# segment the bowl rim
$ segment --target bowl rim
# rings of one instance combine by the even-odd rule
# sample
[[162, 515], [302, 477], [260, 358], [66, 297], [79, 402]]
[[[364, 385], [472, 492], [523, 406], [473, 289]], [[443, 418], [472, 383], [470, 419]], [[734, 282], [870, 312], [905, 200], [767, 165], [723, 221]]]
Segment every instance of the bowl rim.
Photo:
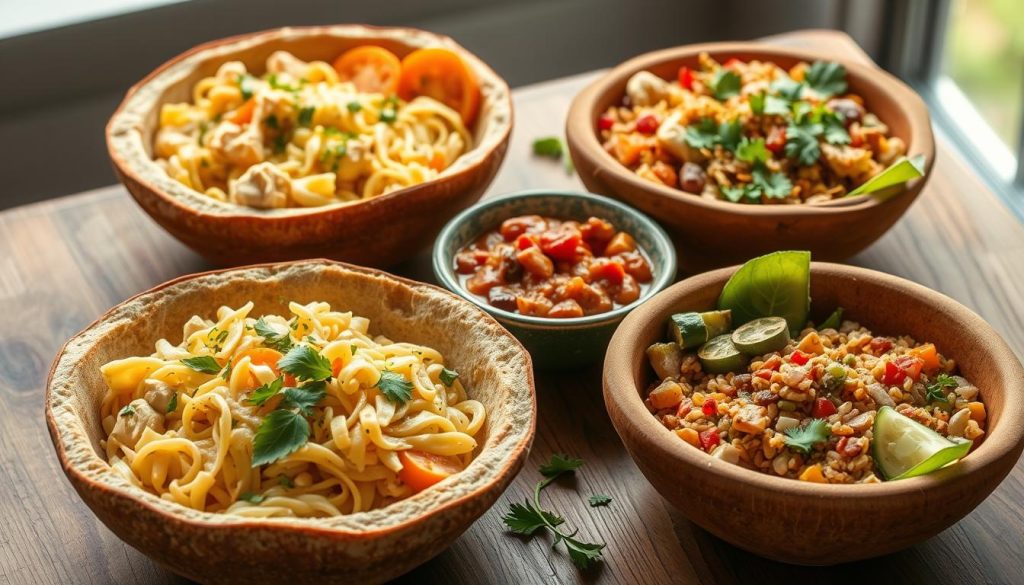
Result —
[[[658, 223], [641, 212], [625, 204], [605, 196], [579, 190], [563, 189], [529, 189], [508, 193], [482, 201], [461, 212], [446, 224], [436, 239], [431, 255], [434, 274], [445, 288], [476, 305], [500, 321], [514, 323], [518, 325], [546, 327], [556, 326], [560, 329], [580, 329], [617, 321], [643, 303], [652, 298], [675, 280], [677, 265], [675, 248], [669, 236]], [[646, 292], [633, 302], [604, 313], [580, 317], [566, 318], [539, 317], [520, 314], [494, 307], [465, 289], [454, 276], [450, 258], [445, 255], [445, 247], [456, 240], [456, 234], [461, 225], [491, 208], [498, 207], [510, 201], [521, 202], [544, 199], [549, 197], [572, 198], [584, 200], [609, 209], [614, 213], [630, 217], [650, 229], [656, 246], [664, 256], [665, 260]]]
[[[500, 482], [513, 480], [524, 457], [528, 452], [536, 433], [537, 405], [535, 381], [531, 356], [517, 339], [509, 333], [506, 341], [518, 347], [525, 358], [526, 383], [529, 388], [530, 424], [499, 469], [490, 468], [488, 473], [491, 477], [484, 485], [444, 502], [424, 513], [409, 517], [395, 523], [388, 522], [373, 528], [357, 530], [339, 526], [325, 526], [323, 522], [335, 517], [282, 517], [252, 518], [221, 513], [195, 510], [178, 505], [162, 507], [141, 496], [156, 496], [140, 488], [115, 486], [91, 477], [81, 469], [98, 460], [108, 467], [102, 473], [114, 473], [109, 463], [101, 453], [95, 452], [89, 462], [74, 462], [69, 459], [65, 437], [59, 428], [54, 412], [54, 375], [69, 346], [83, 335], [104, 322], [123, 306], [182, 283], [228, 273], [267, 269], [278, 271], [299, 265], [340, 268], [344, 271], [391, 280], [407, 288], [429, 290], [464, 301], [461, 297], [437, 286], [394, 275], [384, 271], [324, 258], [262, 263], [212, 270], [179, 276], [136, 294], [112, 307], [64, 343], [51, 364], [44, 393], [44, 410], [47, 428], [62, 468], [76, 488], [83, 484], [161, 517], [163, 521], [183, 524], [207, 530], [262, 529], [303, 534], [308, 536], [350, 540], [379, 538], [401, 532], [476, 499], [493, 490]], [[402, 504], [401, 500], [387, 506], [343, 516], [350, 518], [381, 511], [390, 506]], [[505, 331], [491, 316], [481, 311], [480, 317], [493, 323]]]
[[[873, 64], [868, 64], [833, 54], [823, 56], [812, 51], [764, 42], [716, 42], [685, 45], [644, 53], [621, 63], [592, 82], [573, 99], [567, 115], [566, 136], [569, 151], [578, 169], [593, 166], [596, 174], [608, 175], [616, 182], [674, 202], [713, 211], [780, 220], [868, 210], [917, 191], [916, 186], [928, 181], [936, 158], [935, 145], [927, 106], [920, 96], [902, 81]], [[601, 147], [595, 125], [597, 102], [611, 91], [611, 86], [624, 81], [637, 72], [670, 62], [695, 57], [702, 52], [711, 54], [750, 53], [765, 61], [788, 58], [811, 62], [824, 58], [840, 63], [861, 83], [877, 87], [881, 93], [888, 95], [901, 116], [909, 121], [908, 158], [920, 154], [925, 155], [925, 170], [922, 176], [904, 184], [904, 188], [889, 197], [881, 198], [864, 195], [838, 199], [822, 204], [766, 205], [751, 205], [706, 198], [642, 179], [619, 162]]]
[[[158, 198], [160, 203], [187, 217], [217, 220], [243, 219], [263, 223], [284, 222], [325, 215], [341, 215], [354, 208], [379, 206], [416, 190], [476, 173], [484, 164], [498, 153], [509, 140], [514, 122], [514, 109], [509, 84], [485, 62], [449, 36], [413, 27], [368, 25], [362, 24], [333, 24], [335, 25], [286, 26], [229, 36], [201, 43], [167, 60], [129, 88], [105, 126], [104, 134], [108, 155], [123, 181], [130, 180]], [[476, 148], [486, 147], [481, 150], [477, 160], [459, 169], [422, 183], [412, 185], [368, 199], [315, 207], [297, 207], [263, 210], [238, 205], [216, 212], [199, 208], [180, 197], [171, 195], [153, 181], [154, 173], [138, 167], [115, 145], [114, 135], [117, 131], [117, 125], [137, 92], [169, 69], [188, 58], [223, 47], [256, 40], [253, 47], [291, 35], [300, 36], [332, 35], [341, 38], [353, 36], [356, 31], [368, 31], [378, 37], [366, 37], [368, 43], [387, 34], [431, 38], [436, 44], [453, 50], [474, 67], [481, 69], [500, 91], [497, 101], [505, 103], [508, 114], [507, 122], [488, 144], [478, 144], [460, 156], [464, 156]], [[203, 194], [182, 184], [183, 189], [199, 195]], [[152, 161], [152, 157], [143, 151], [142, 155]]]
[[[912, 495], [956, 481], [996, 462], [1024, 446], [1024, 425], [1014, 425], [1012, 421], [1024, 419], [1024, 393], [1018, 388], [1005, 390], [1016, 393], [1017, 400], [1005, 400], [1000, 425], [989, 431], [979, 448], [955, 465], [924, 475], [896, 481], [883, 481], [876, 484], [820, 484], [766, 474], [717, 459], [679, 440], [647, 410], [641, 397], [643, 390], [634, 383], [632, 371], [636, 360], [644, 359], [644, 349], [635, 347], [633, 338], [625, 334], [650, 320], [653, 315], [666, 311], [677, 305], [681, 296], [712, 286], [721, 286], [740, 267], [736, 265], [703, 273], [679, 282], [649, 301], [642, 310], [630, 314], [618, 328], [609, 345], [602, 373], [605, 404], [609, 414], [616, 409], [622, 416], [624, 429], [619, 428], [616, 415], [611, 417], [619, 435], [635, 433], [638, 443], [675, 463], [712, 474], [719, 479], [742, 483], [753, 490], [823, 499], [868, 499]], [[870, 269], [828, 262], [811, 262], [811, 275], [817, 278], [849, 277], [876, 286], [895, 288], [904, 296], [958, 315], [985, 338], [987, 347], [1008, 377], [1024, 382], [1024, 368], [1016, 355], [997, 331], [976, 313], [948, 296], [903, 278]]]

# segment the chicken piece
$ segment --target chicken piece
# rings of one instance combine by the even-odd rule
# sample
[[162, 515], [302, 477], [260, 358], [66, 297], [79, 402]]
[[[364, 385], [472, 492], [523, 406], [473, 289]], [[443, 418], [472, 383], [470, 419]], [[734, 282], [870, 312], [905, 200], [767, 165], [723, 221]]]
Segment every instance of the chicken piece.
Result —
[[152, 379], [145, 379], [143, 382], [144, 398], [157, 413], [166, 413], [169, 405], [176, 392], [170, 385], [160, 380]]
[[363, 136], [347, 140], [345, 144], [345, 155], [339, 158], [337, 169], [332, 169], [337, 175], [337, 180], [343, 182], [352, 182], [372, 172], [372, 164], [374, 159], [373, 146], [373, 139], [369, 136]]
[[209, 148], [218, 157], [241, 167], [247, 167], [263, 161], [262, 135], [259, 124], [249, 124], [244, 128], [231, 122], [226, 121], [219, 124], [214, 131], [209, 142]]
[[251, 166], [240, 178], [230, 183], [230, 193], [231, 201], [238, 204], [261, 209], [269, 209], [286, 207], [290, 191], [290, 177], [267, 161]]
[[880, 165], [873, 160], [871, 151], [866, 149], [847, 146], [838, 146], [827, 144], [822, 144], [821, 149], [822, 154], [830, 169], [839, 177], [857, 180], [866, 180], [881, 171]]
[[156, 157], [166, 159], [178, 153], [180, 149], [186, 146], [195, 144], [196, 139], [188, 134], [190, 127], [181, 127], [165, 126], [158, 129], [154, 142], [154, 153]]
[[116, 439], [122, 445], [134, 449], [146, 428], [150, 428], [159, 433], [164, 433], [164, 417], [160, 414], [144, 399], [139, 398], [134, 400], [117, 414], [117, 419], [110, 438]]
[[630, 100], [632, 106], [652, 106], [668, 98], [669, 94], [669, 85], [666, 81], [647, 71], [640, 71], [632, 76], [627, 82], [626, 89], [626, 93]]
[[770, 421], [766, 413], [766, 408], [752, 404], [748, 404], [741, 407], [733, 418], [732, 424], [732, 428], [740, 432], [751, 434], [760, 434], [766, 429]]
[[185, 324], [183, 328], [183, 341], [187, 342], [190, 336], [194, 333], [210, 326], [206, 322], [206, 321], [197, 315], [193, 315]]
[[303, 79], [307, 75], [309, 64], [299, 59], [287, 51], [279, 51], [274, 52], [268, 57], [266, 62], [267, 72], [273, 74], [285, 74], [295, 80]]

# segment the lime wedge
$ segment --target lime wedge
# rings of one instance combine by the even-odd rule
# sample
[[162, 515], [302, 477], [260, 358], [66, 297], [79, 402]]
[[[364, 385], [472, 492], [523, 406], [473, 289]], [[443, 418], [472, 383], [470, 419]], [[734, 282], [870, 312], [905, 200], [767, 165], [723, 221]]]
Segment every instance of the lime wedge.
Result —
[[745, 263], [725, 284], [718, 300], [718, 308], [731, 311], [733, 325], [741, 325], [758, 318], [774, 316], [782, 317], [787, 321], [790, 331], [798, 331], [806, 324], [810, 301], [809, 289], [810, 275], [810, 251], [782, 251], [755, 258]]
[[765, 317], [748, 322], [734, 331], [731, 336], [732, 343], [742, 352], [748, 355], [761, 355], [784, 348], [790, 340], [789, 330], [787, 322], [783, 317]]
[[958, 460], [967, 454], [972, 444], [970, 440], [954, 441], [948, 439], [931, 429], [899, 413], [891, 407], [885, 405], [877, 413], [873, 427], [872, 447], [874, 459], [884, 477], [889, 480], [898, 480], [927, 474]]
[[847, 194], [849, 196], [879, 192], [890, 187], [904, 183], [912, 179], [923, 176], [925, 167], [925, 155], [917, 155], [911, 158], [902, 157], [878, 174]]
[[734, 345], [729, 334], [722, 334], [710, 340], [698, 349], [698, 356], [705, 371], [709, 373], [718, 374], [738, 371], [744, 368], [748, 360]]

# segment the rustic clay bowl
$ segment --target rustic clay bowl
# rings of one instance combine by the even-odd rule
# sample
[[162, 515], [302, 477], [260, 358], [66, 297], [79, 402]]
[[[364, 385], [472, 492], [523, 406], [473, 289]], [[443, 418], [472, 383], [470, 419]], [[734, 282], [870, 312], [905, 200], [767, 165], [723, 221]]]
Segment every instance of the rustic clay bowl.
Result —
[[[450, 38], [415, 29], [348, 25], [281, 29], [232, 37], [203, 44], [170, 60], [132, 87], [106, 127], [108, 149], [118, 176], [141, 207], [172, 235], [214, 263], [226, 265], [317, 257], [327, 257], [366, 265], [385, 266], [404, 260], [429, 241], [448, 218], [477, 200], [492, 180], [505, 156], [512, 122], [512, 107], [509, 86], [493, 70]], [[366, 44], [380, 45], [401, 57], [420, 47], [441, 46], [458, 52], [477, 75], [482, 94], [480, 113], [472, 129], [474, 146], [434, 180], [364, 201], [313, 208], [258, 210], [214, 200], [169, 178], [152, 160], [152, 146], [162, 103], [191, 101], [191, 88], [197, 80], [213, 74], [224, 61], [242, 60], [250, 71], [263, 72], [266, 58], [276, 50], [287, 50], [304, 60], [331, 60], [349, 48]]]
[[946, 296], [903, 279], [862, 268], [816, 262], [812, 264], [811, 292], [813, 316], [819, 321], [837, 305], [846, 308], [846, 315], [880, 334], [906, 334], [935, 343], [941, 353], [956, 360], [963, 374], [979, 388], [988, 413], [986, 437], [966, 458], [952, 466], [924, 476], [879, 484], [841, 485], [816, 484], [760, 473], [711, 457], [679, 439], [656, 420], [641, 401], [653, 376], [643, 350], [664, 336], [664, 324], [671, 313], [686, 310], [704, 310], [712, 308], [725, 282], [736, 268], [721, 269], [684, 280], [656, 296], [629, 315], [616, 332], [608, 349], [604, 370], [604, 397], [612, 422], [636, 464], [658, 492], [695, 523], [732, 544], [767, 558], [798, 564], [829, 565], [887, 554], [925, 540], [957, 522], [988, 496], [1016, 464], [1024, 444], [1024, 368], [997, 332], [976, 314]]
[[[449, 222], [436, 239], [432, 257], [434, 274], [445, 287], [474, 303], [489, 313], [517, 337], [529, 351], [538, 370], [568, 370], [590, 365], [600, 360], [616, 327], [627, 313], [674, 281], [676, 276], [675, 251], [667, 234], [653, 221], [634, 209], [608, 198], [576, 191], [527, 190], [484, 201], [463, 212]], [[641, 297], [629, 305], [604, 313], [576, 318], [547, 318], [524, 315], [494, 307], [484, 299], [465, 290], [454, 268], [454, 257], [459, 250], [483, 234], [499, 227], [503, 221], [512, 217], [531, 214], [584, 221], [592, 216], [608, 220], [618, 229], [631, 234], [646, 253], [652, 265], [653, 279], [645, 288]]]
[[690, 272], [736, 263], [773, 251], [792, 249], [810, 249], [816, 258], [840, 262], [867, 247], [889, 229], [902, 215], [922, 190], [936, 156], [927, 108], [921, 98], [902, 82], [876, 67], [844, 59], [834, 59], [846, 66], [850, 90], [864, 97], [868, 110], [874, 112], [908, 146], [908, 156], [924, 154], [926, 162], [926, 176], [908, 183], [904, 190], [882, 201], [869, 196], [856, 196], [819, 205], [754, 205], [707, 199], [642, 179], [620, 163], [602, 148], [596, 125], [598, 117], [623, 98], [627, 80], [638, 71], [648, 70], [662, 78], [674, 79], [680, 66], [697, 67], [697, 56], [703, 51], [722, 62], [729, 58], [770, 61], [787, 68], [799, 61], [812, 62], [823, 57], [811, 52], [759, 43], [715, 43], [679, 47], [645, 54], [621, 64], [583, 90], [572, 102], [567, 119], [566, 136], [573, 162], [583, 183], [593, 192], [610, 195], [639, 208], [669, 227], [678, 245], [680, 267]]
[[[45, 402], [48, 427], [64, 471], [86, 504], [120, 538], [175, 572], [201, 582], [323, 583], [324, 578], [350, 583], [377, 583], [396, 577], [441, 552], [494, 503], [524, 463], [534, 433], [536, 410], [531, 362], [523, 347], [482, 310], [446, 291], [362, 268], [322, 260], [257, 266], [184, 277], [162, 285], [123, 302], [66, 343], [52, 365]], [[478, 454], [467, 469], [407, 499], [377, 510], [329, 519], [250, 519], [196, 511], [164, 500], [135, 487], [113, 471], [99, 447], [103, 435], [98, 414], [105, 387], [98, 368], [107, 361], [134, 355], [149, 355], [157, 338], [180, 338], [182, 324], [193, 314], [211, 316], [219, 305], [239, 306], [252, 299], [256, 314], [285, 312], [287, 300], [306, 302], [322, 300], [371, 319], [371, 332], [436, 348], [460, 371], [471, 396], [488, 408]]]

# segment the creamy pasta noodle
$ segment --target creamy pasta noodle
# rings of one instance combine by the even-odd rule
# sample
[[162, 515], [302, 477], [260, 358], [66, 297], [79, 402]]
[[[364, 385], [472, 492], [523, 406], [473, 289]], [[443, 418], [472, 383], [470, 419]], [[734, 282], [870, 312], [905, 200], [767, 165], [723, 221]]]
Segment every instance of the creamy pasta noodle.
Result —
[[[333, 66], [323, 61], [305, 62], [282, 50], [269, 55], [262, 76], [253, 75], [240, 60], [223, 63], [213, 76], [202, 79], [192, 88], [192, 103], [168, 103], [162, 107], [154, 147], [155, 160], [171, 178], [214, 199], [255, 208], [312, 207], [366, 199], [433, 179], [472, 146], [466, 115], [416, 88], [399, 90], [398, 82], [402, 66], [394, 55], [379, 47], [360, 47], [341, 56]], [[367, 52], [377, 60], [367, 62]]]
[[289, 303], [290, 316], [252, 316], [252, 301], [239, 308], [220, 307], [215, 322], [195, 315], [184, 325], [183, 340], [176, 346], [164, 338], [156, 342], [153, 355], [115, 360], [100, 368], [108, 387], [100, 411], [106, 439], [102, 444], [112, 467], [137, 487], [192, 509], [254, 517], [342, 515], [382, 507], [420, 491], [463, 469], [473, 457], [486, 411], [480, 402], [469, 399], [456, 371], [445, 367], [443, 356], [432, 348], [369, 335], [369, 320], [333, 309], [325, 302]]

